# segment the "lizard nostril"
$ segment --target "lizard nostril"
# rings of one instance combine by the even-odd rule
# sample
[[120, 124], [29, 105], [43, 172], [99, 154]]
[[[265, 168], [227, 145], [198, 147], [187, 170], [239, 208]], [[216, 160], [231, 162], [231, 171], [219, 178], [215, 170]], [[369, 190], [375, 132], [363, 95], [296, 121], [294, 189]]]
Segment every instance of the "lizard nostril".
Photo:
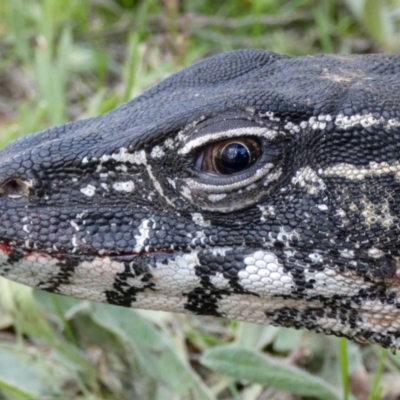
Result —
[[0, 194], [6, 195], [10, 198], [17, 198], [26, 197], [30, 196], [33, 192], [33, 184], [28, 181], [23, 180], [18, 178], [14, 178], [6, 181], [1, 185], [0, 190]]

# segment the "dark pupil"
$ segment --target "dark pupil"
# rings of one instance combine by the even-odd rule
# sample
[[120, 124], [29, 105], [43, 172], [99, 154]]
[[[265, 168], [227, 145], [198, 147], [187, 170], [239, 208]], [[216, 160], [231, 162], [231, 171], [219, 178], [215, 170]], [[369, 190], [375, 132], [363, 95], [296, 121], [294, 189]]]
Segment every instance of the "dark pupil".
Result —
[[239, 143], [232, 143], [225, 146], [219, 153], [215, 161], [215, 164], [218, 170], [222, 174], [227, 174], [236, 173], [241, 171], [245, 169], [249, 166], [250, 158], [249, 150], [243, 145]]

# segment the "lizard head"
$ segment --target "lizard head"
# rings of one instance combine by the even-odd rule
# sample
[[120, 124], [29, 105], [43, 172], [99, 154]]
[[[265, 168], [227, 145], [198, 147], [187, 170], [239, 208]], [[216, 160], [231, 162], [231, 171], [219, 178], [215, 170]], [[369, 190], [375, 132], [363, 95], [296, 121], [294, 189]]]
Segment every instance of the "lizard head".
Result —
[[394, 348], [400, 347], [399, 229], [400, 191], [400, 57], [389, 55], [289, 57], [258, 50], [243, 50], [209, 58], [168, 78], [132, 101], [102, 116], [49, 129], [11, 143], [0, 152], [0, 274], [27, 285], [65, 295], [124, 306], [206, 314], [319, 331]]

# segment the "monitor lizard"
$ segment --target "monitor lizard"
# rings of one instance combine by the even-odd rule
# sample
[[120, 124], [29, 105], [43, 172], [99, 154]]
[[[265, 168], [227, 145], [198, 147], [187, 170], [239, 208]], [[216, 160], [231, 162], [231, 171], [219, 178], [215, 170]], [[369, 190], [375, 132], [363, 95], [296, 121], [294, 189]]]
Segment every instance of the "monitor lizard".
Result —
[[102, 116], [54, 127], [15, 141], [0, 151], [0, 276], [58, 294], [129, 307], [208, 315], [323, 332], [395, 349], [400, 347], [400, 147], [400, 55], [323, 55], [293, 57], [260, 50], [241, 50], [210, 57], [168, 78], [131, 101]]

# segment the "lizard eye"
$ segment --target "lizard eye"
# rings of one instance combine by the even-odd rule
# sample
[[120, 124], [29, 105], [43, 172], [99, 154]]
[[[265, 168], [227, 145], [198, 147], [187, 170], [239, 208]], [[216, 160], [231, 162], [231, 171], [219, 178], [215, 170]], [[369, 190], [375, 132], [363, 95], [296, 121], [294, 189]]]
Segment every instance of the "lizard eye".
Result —
[[235, 138], [214, 143], [206, 147], [198, 156], [195, 163], [195, 168], [200, 171], [207, 172], [219, 175], [228, 175], [242, 172], [254, 164], [261, 155], [261, 147], [259, 142], [252, 138]]

